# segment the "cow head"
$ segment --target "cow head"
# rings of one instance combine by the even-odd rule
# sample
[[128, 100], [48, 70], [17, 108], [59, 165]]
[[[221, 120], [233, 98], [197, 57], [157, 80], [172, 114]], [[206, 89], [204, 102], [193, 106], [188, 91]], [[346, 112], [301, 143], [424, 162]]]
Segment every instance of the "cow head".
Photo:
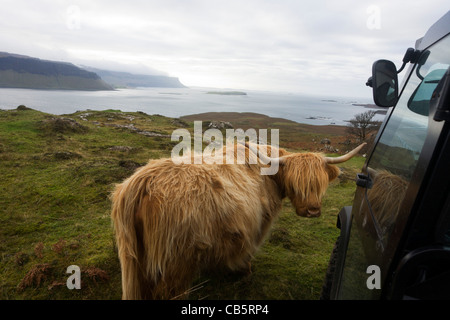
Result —
[[[267, 163], [270, 161], [278, 161], [280, 167], [276, 179], [295, 208], [298, 215], [305, 217], [319, 217], [321, 213], [321, 202], [330, 182], [336, 178], [340, 172], [339, 168], [333, 164], [345, 162], [357, 154], [366, 143], [364, 143], [359, 146], [345, 155], [338, 157], [326, 157], [317, 153], [288, 153], [283, 150], [281, 158], [271, 158], [267, 157], [263, 162]], [[255, 152], [254, 146], [247, 146]], [[259, 156], [261, 158], [266, 156], [260, 153]]]
[[311, 153], [297, 153], [282, 157], [279, 170], [283, 180], [284, 188], [286, 194], [295, 208], [298, 215], [305, 217], [318, 217], [321, 213], [321, 201], [326, 191], [330, 181], [334, 180], [339, 174], [339, 170], [336, 166], [327, 164], [324, 157], [319, 154]]

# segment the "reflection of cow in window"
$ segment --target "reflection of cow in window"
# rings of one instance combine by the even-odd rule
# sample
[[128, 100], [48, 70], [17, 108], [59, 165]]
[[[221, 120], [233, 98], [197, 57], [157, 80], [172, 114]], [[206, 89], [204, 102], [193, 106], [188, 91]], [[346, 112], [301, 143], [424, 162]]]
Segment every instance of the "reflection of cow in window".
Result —
[[367, 197], [370, 204], [370, 207], [381, 229], [383, 237], [383, 243], [389, 236], [393, 227], [405, 194], [408, 184], [408, 182], [403, 178], [384, 170], [376, 171], [369, 168], [369, 172], [373, 180], [373, 187], [367, 191]]

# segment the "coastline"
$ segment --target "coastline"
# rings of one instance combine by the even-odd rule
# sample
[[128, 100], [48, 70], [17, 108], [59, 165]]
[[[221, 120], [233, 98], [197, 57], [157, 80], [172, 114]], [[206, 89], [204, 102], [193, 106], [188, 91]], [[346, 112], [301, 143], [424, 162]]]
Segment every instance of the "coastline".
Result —
[[369, 109], [374, 109], [376, 110], [376, 114], [382, 114], [386, 115], [387, 113], [388, 108], [384, 107], [381, 107], [374, 104], [366, 104], [352, 103], [352, 105], [362, 107]]
[[306, 124], [317, 125], [338, 125], [343, 126], [357, 114], [368, 110], [363, 106], [351, 105], [366, 103], [365, 99], [335, 98], [334, 102], [322, 101], [321, 97], [313, 97], [296, 94], [270, 93], [257, 91], [243, 91], [247, 95], [207, 94], [207, 92], [238, 92], [231, 89], [220, 91], [216, 89], [201, 89], [183, 88], [179, 89], [157, 88], [118, 89], [111, 91], [79, 91], [12, 89], [0, 88], [0, 108], [7, 109], [12, 109], [21, 104], [39, 111], [54, 114], [69, 114], [77, 111], [90, 109], [95, 110], [117, 109], [127, 112], [141, 111], [150, 114], [159, 114], [169, 117], [180, 117], [211, 112], [254, 112], [276, 118], [283, 118]]
[[181, 120], [188, 121], [223, 121], [232, 123], [235, 128], [241, 128], [244, 130], [251, 128], [259, 129], [260, 128], [277, 128], [281, 130], [294, 130], [303, 133], [319, 134], [342, 135], [346, 135], [346, 126], [330, 124], [326, 125], [315, 125], [297, 122], [289, 119], [273, 117], [258, 113], [246, 112], [206, 112], [208, 113], [193, 114], [180, 117]]

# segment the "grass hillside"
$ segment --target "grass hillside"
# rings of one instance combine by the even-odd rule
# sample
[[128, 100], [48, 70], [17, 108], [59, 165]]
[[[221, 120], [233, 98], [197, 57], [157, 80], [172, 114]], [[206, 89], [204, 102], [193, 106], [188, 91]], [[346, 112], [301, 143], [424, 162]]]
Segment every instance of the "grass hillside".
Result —
[[[0, 110], [0, 272], [0, 299], [121, 299], [120, 268], [111, 227], [109, 195], [114, 185], [132, 174], [134, 170], [151, 159], [169, 156], [175, 142], [170, 141], [171, 132], [178, 128], [193, 129], [192, 119], [175, 119], [138, 112], [126, 113], [116, 110], [94, 111], [82, 111], [62, 116], [50, 115], [21, 106], [14, 110]], [[331, 186], [323, 202], [322, 217], [314, 219], [298, 218], [288, 199], [284, 203], [282, 212], [271, 233], [252, 263], [253, 273], [247, 276], [227, 274], [204, 274], [197, 282], [201, 288], [191, 294], [192, 299], [318, 299], [332, 247], [339, 231], [335, 226], [337, 214], [342, 206], [351, 205], [355, 187], [353, 178], [365, 160], [359, 157], [341, 165], [343, 173]], [[280, 129], [280, 145], [291, 150], [317, 150], [324, 146], [319, 142], [326, 138], [343, 151], [345, 145], [338, 144], [346, 138], [338, 132], [328, 133], [321, 128], [316, 132], [311, 128], [282, 120], [253, 114], [226, 118], [226, 113], [213, 120], [231, 122], [236, 129], [241, 121], [248, 121], [249, 126]], [[70, 275], [65, 271], [72, 264], [81, 268], [81, 290], [68, 290], [65, 284]], [[200, 116], [194, 120], [202, 120]]]
[[44, 60], [21, 55], [0, 52], [0, 87], [13, 88], [49, 89], [72, 90], [112, 90], [113, 88], [99, 77], [96, 73], [87, 71], [76, 66], [70, 63]]
[[326, 138], [332, 142], [333, 148], [327, 149], [338, 149], [342, 153], [349, 150], [356, 145], [349, 145], [345, 144], [348, 139], [346, 135], [346, 127], [334, 125], [316, 125], [302, 124], [289, 120], [281, 118], [275, 118], [260, 114], [247, 112], [237, 113], [239, 112], [209, 112], [205, 113], [186, 116], [180, 118], [186, 121], [202, 121], [206, 122], [215, 121], [229, 122], [233, 124], [234, 128], [242, 128], [244, 131], [250, 128], [259, 129], [279, 129], [280, 139], [279, 143], [281, 147], [294, 150], [317, 151], [326, 151], [326, 147], [320, 142]]

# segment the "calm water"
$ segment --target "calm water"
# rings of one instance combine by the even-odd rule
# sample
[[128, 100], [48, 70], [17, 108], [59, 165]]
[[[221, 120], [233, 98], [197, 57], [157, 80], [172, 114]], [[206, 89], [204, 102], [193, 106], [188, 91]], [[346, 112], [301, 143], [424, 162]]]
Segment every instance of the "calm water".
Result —
[[[357, 114], [369, 110], [360, 106], [353, 106], [352, 103], [371, 103], [370, 98], [365, 99], [322, 97], [310, 97], [296, 94], [255, 91], [245, 91], [248, 95], [227, 95], [207, 94], [208, 91], [218, 91], [214, 89], [197, 89], [185, 88], [181, 89], [163, 88], [148, 88], [124, 89], [113, 91], [98, 91], [94, 92], [82, 91], [55, 91], [20, 89], [2, 89], [0, 91], [0, 109], [13, 109], [22, 104], [34, 109], [53, 114], [69, 114], [80, 110], [93, 109], [91, 110], [119, 109], [123, 111], [142, 111], [148, 114], [159, 114], [171, 117], [175, 117], [206, 112], [253, 112], [292, 120], [297, 122], [318, 125], [325, 125], [332, 124], [343, 125]], [[376, 120], [382, 120], [385, 115], [377, 115]]]

